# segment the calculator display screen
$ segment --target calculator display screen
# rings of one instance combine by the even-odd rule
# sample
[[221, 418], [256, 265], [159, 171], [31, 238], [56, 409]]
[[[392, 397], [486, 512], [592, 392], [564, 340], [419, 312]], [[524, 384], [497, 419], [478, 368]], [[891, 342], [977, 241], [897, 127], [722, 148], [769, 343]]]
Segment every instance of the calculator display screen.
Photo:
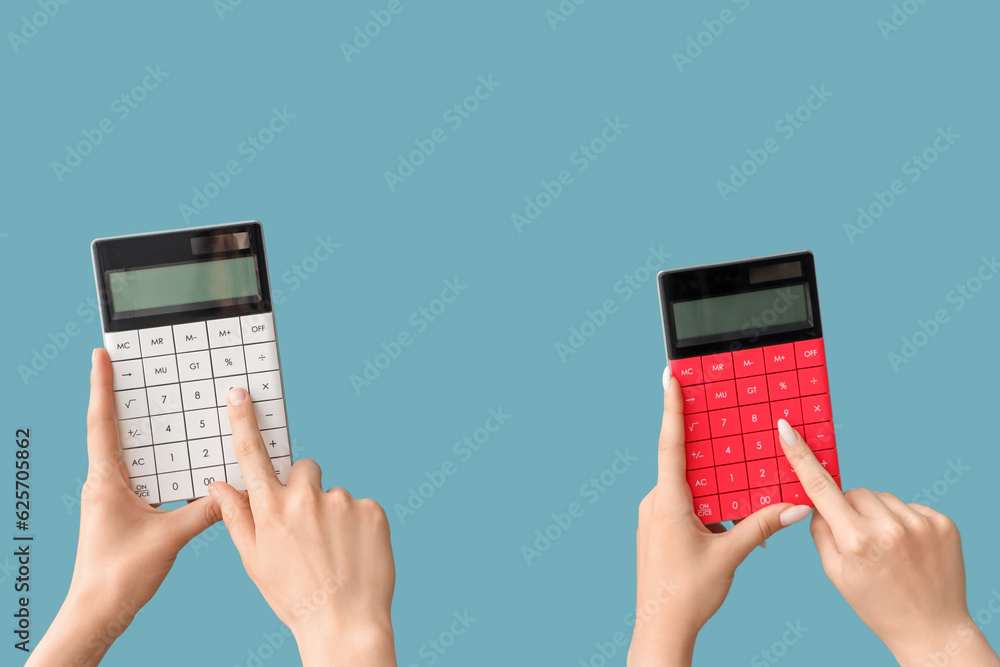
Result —
[[692, 345], [710, 340], [736, 340], [763, 330], [778, 331], [789, 331], [812, 326], [805, 283], [779, 287], [673, 303], [673, 321], [678, 346]]
[[184, 311], [190, 306], [227, 305], [259, 301], [261, 297], [256, 258], [251, 256], [106, 272], [110, 288], [113, 319], [134, 316], [137, 312], [160, 313]]

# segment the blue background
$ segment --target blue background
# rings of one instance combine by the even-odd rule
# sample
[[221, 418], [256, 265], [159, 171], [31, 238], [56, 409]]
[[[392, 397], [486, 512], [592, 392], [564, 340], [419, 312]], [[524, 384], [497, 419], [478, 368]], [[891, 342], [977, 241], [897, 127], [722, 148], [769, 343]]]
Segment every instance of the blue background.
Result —
[[[466, 610], [476, 620], [435, 665], [601, 664], [594, 644], [631, 631], [637, 504], [654, 483], [664, 352], [654, 280], [627, 295], [614, 287], [661, 246], [673, 267], [809, 248], [816, 252], [844, 484], [885, 489], [909, 501], [936, 482], [946, 493], [929, 504], [955, 518], [963, 533], [970, 608], [975, 615], [1000, 586], [990, 525], [995, 514], [997, 318], [1000, 284], [989, 283], [959, 311], [947, 296], [1000, 247], [995, 214], [997, 3], [929, 1], [886, 37], [878, 26], [894, 13], [889, 0], [838, 2], [584, 3], [554, 27], [546, 15], [558, 2], [402, 2], [403, 10], [348, 61], [341, 48], [388, 2], [312, 3], [246, 1], [224, 13], [206, 0], [194, 3], [71, 2], [24, 41], [0, 47], [4, 86], [2, 268], [8, 317], [4, 326], [3, 431], [32, 427], [35, 482], [34, 641], [55, 614], [70, 580], [79, 521], [72, 503], [86, 470], [84, 421], [90, 349], [101, 344], [88, 243], [96, 237], [251, 219], [264, 221], [274, 287], [283, 293], [277, 314], [294, 453], [320, 462], [325, 482], [380, 501], [389, 512], [398, 574], [393, 612], [400, 666], [432, 664], [421, 648]], [[805, 525], [780, 533], [741, 567], [726, 604], [701, 633], [697, 664], [750, 664], [797, 621], [809, 629], [781, 661], [790, 665], [880, 664], [892, 659], [826, 580]], [[246, 665], [279, 623], [245, 575], [228, 535], [215, 531], [185, 549], [161, 591], [109, 653], [105, 663]], [[359, 395], [348, 379], [403, 330], [415, 341]], [[529, 567], [520, 549], [574, 501], [585, 513]], [[459, 470], [405, 523], [392, 509], [449, 458]], [[941, 308], [951, 318], [912, 360], [894, 370], [887, 357]], [[427, 330], [417, 334], [408, 318], [456, 277], [467, 289]], [[725, 202], [716, 185], [773, 136], [781, 147]], [[500, 407], [512, 417], [472, 458], [462, 462], [451, 447]], [[392, 192], [384, 175], [438, 127], [448, 138]], [[618, 311], [565, 362], [555, 348], [608, 298]], [[519, 228], [510, 219], [564, 169], [574, 180], [530, 225]], [[851, 239], [844, 229], [897, 178], [907, 189], [871, 227]], [[179, 209], [231, 159], [242, 169], [201, 211], [185, 219]], [[115, 128], [61, 180], [52, 166], [106, 117]], [[38, 375], [23, 381], [17, 369], [73, 322], [81, 329]], [[620, 449], [639, 459], [591, 505], [580, 487], [609, 467]], [[903, 166], [949, 128], [961, 137], [914, 183]], [[296, 116], [251, 162], [238, 147], [268, 124], [276, 107]], [[628, 125], [582, 173], [571, 156], [599, 135], [608, 118]], [[834, 94], [788, 139], [775, 124], [807, 102], [813, 85]], [[111, 106], [158, 66], [169, 75], [123, 119]], [[443, 115], [491, 76], [499, 85], [457, 129]], [[40, 9], [36, 2], [17, 0], [0, 9], [3, 33], [19, 33]], [[683, 68], [674, 61], [727, 8], [734, 19]], [[341, 244], [329, 260], [311, 263], [318, 237]], [[13, 581], [5, 567], [0, 604], [13, 613]], [[288, 642], [265, 664], [299, 664]], [[952, 485], [943, 481], [952, 461], [972, 468]], [[985, 634], [1000, 642], [1000, 625], [989, 614]], [[3, 663], [24, 658], [6, 644]], [[296, 284], [295, 266], [315, 269]]]

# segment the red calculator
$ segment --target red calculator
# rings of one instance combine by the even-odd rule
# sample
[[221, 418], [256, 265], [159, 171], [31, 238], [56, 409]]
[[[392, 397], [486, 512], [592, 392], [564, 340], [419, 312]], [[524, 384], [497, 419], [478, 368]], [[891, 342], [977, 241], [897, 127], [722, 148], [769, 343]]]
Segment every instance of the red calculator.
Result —
[[782, 451], [777, 431], [777, 421], [784, 418], [802, 434], [817, 457], [840, 486], [840, 479], [813, 253], [807, 251], [665, 271], [657, 275], [668, 360], [672, 375], [679, 379], [684, 401], [687, 478], [693, 494], [695, 512], [704, 524], [744, 518], [767, 505], [782, 502], [812, 505]]

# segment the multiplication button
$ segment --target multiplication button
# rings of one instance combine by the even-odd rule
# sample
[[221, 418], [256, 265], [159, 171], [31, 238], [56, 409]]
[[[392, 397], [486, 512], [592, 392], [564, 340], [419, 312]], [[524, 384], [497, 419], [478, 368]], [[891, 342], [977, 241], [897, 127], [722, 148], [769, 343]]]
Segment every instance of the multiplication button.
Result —
[[249, 392], [253, 401], [272, 400], [282, 397], [281, 379], [279, 371], [271, 371], [269, 372], [253, 374], [249, 376]]
[[116, 361], [140, 358], [140, 347], [138, 335], [138, 331], [132, 329], [131, 331], [115, 332], [106, 333], [104, 336], [105, 347], [111, 360]]

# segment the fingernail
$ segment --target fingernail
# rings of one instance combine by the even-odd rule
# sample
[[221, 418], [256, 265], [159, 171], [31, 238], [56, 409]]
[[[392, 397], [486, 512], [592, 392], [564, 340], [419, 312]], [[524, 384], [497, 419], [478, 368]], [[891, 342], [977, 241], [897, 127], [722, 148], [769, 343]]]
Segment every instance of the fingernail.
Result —
[[243, 403], [246, 399], [247, 395], [245, 390], [239, 387], [237, 387], [230, 390], [228, 394], [228, 403], [235, 406]]
[[795, 430], [786, 420], [780, 419], [777, 424], [780, 437], [783, 443], [787, 447], [792, 447], [797, 441], [797, 434]]
[[214, 484], [213, 484], [208, 487], [209, 494], [217, 503], [221, 505], [222, 499], [222, 494]]
[[92, 366], [96, 364], [96, 359], [97, 353], [100, 348], [94, 348], [92, 351], [92, 356], [91, 363], [92, 361]]
[[662, 381], [665, 394], [669, 393], [671, 376], [671, 371], [669, 363], [665, 369], [662, 376]]
[[798, 505], [784, 511], [779, 515], [779, 519], [781, 526], [786, 527], [802, 520], [808, 516], [811, 511], [811, 507], [804, 505]]

